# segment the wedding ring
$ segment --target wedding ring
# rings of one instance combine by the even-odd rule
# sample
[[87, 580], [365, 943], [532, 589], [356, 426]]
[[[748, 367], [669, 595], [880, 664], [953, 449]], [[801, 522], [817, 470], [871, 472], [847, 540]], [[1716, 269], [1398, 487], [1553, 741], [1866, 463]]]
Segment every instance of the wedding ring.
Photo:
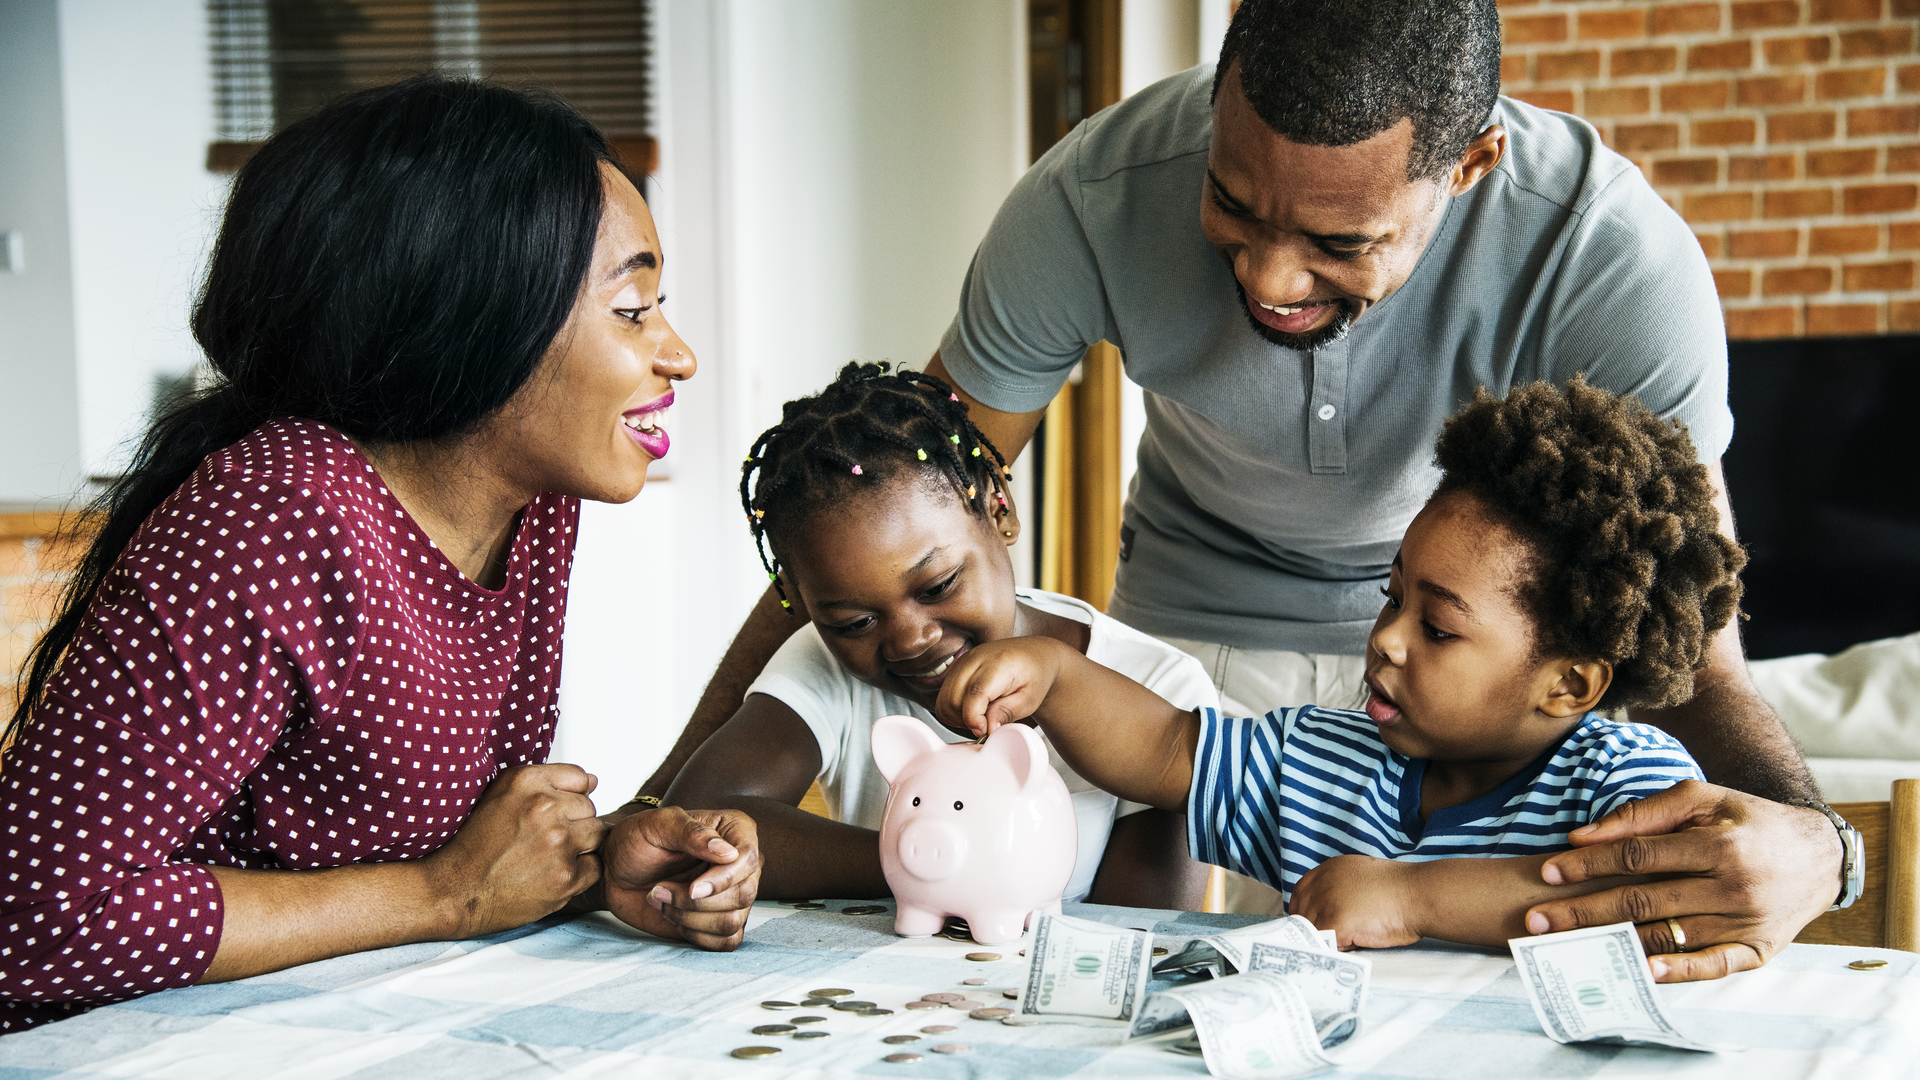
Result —
[[1687, 935], [1674, 918], [1669, 917], [1665, 921], [1672, 937], [1675, 952], [1687, 952]]

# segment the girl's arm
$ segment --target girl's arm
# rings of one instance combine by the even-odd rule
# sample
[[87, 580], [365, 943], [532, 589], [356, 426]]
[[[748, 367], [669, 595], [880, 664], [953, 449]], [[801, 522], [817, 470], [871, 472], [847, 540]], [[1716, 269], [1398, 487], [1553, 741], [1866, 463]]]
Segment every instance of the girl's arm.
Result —
[[672, 784], [665, 798], [673, 803], [735, 809], [751, 815], [758, 829], [764, 866], [759, 883], [759, 894], [770, 899], [885, 897], [890, 892], [879, 863], [878, 832], [824, 818], [797, 808], [822, 765], [819, 747], [809, 727], [790, 706], [767, 694], [749, 694], [735, 715], [699, 747]]
[[987, 643], [968, 651], [948, 674], [935, 712], [944, 720], [983, 736], [1005, 723], [1034, 717], [1063, 757], [1080, 775], [1119, 797], [1173, 811], [1183, 811], [1188, 797], [1200, 727], [1196, 713], [1183, 711], [1140, 684], [1093, 661], [1066, 644], [1045, 637], [1023, 637]]
[[[1542, 879], [1542, 867], [1556, 852], [1528, 856], [1448, 859], [1425, 862], [1399, 861], [1347, 854], [1327, 860], [1301, 877], [1293, 889], [1289, 911], [1307, 918], [1318, 928], [1335, 930], [1341, 947], [1381, 948], [1413, 944], [1423, 936], [1474, 945], [1504, 946], [1508, 940], [1536, 933], [1526, 925], [1526, 913], [1535, 905], [1608, 889], [1623, 882], [1608, 879], [1565, 885], [1549, 885]], [[1641, 883], [1658, 879], [1643, 877], [1632, 879]]]

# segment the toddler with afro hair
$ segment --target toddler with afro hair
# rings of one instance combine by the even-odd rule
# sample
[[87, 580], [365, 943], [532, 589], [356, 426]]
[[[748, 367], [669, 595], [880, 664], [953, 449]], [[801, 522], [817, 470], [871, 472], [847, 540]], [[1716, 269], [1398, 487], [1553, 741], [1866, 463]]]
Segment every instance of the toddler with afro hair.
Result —
[[1531, 548], [1534, 557], [1517, 590], [1534, 626], [1536, 653], [1598, 658], [1612, 667], [1612, 683], [1600, 701], [1601, 709], [1674, 706], [1692, 698], [1694, 674], [1705, 665], [1713, 637], [1738, 611], [1745, 552], [1720, 532], [1714, 486], [1681, 425], [1658, 418], [1635, 398], [1613, 395], [1576, 377], [1564, 391], [1544, 381], [1517, 388], [1502, 400], [1480, 388], [1471, 404], [1445, 423], [1435, 460], [1444, 475], [1435, 496], [1461, 491]]
[[1626, 706], [1665, 707], [1689, 700], [1715, 634], [1737, 613], [1744, 552], [1721, 533], [1715, 488], [1683, 428], [1577, 377], [1563, 388], [1536, 382], [1497, 398], [1483, 389], [1445, 425], [1436, 449], [1441, 482], [1405, 533], [1382, 590], [1384, 604], [1367, 640], [1365, 702], [1360, 710], [1283, 703], [1261, 718], [1178, 709], [1140, 686], [1034, 637], [988, 642], [956, 661], [936, 709], [943, 720], [978, 734], [1032, 716], [1078, 773], [1121, 798], [1185, 813], [1192, 856], [1268, 883], [1318, 927], [1335, 931], [1342, 946], [1405, 946], [1425, 936], [1492, 946], [1527, 933], [1525, 912], [1542, 902], [1612, 886], [1610, 879], [1550, 884], [1541, 876], [1548, 857], [1570, 846], [1569, 834], [1633, 801], [1702, 775], [1682, 745], [1662, 729], [1609, 717]]

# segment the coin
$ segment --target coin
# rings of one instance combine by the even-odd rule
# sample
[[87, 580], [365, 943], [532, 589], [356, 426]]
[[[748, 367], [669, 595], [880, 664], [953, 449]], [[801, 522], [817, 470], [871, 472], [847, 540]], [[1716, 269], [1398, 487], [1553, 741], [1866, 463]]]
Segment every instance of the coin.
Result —
[[949, 992], [936, 992], [923, 995], [921, 1000], [943, 1004], [962, 1000], [965, 995]]
[[1013, 1010], [1003, 1007], [994, 1006], [974, 1009], [969, 1014], [972, 1019], [983, 1020], [1001, 1019], [1012, 1014]]
[[944, 1024], [935, 1024], [926, 1026], [918, 1029], [921, 1033], [930, 1035], [945, 1034], [958, 1030], [956, 1026]]
[[804, 905], [817, 904], [819, 901], [809, 900], [795, 900], [789, 902], [790, 906], [798, 907]]
[[1031, 1017], [1016, 1015], [1011, 1015], [1001, 1019], [1001, 1025], [1015, 1027], [1022, 1027], [1033, 1026], [1037, 1024], [1037, 1020]]
[[960, 930], [960, 932], [948, 932], [937, 935], [945, 939], [956, 942], [972, 942], [971, 934]]
[[942, 1008], [944, 1003], [932, 1001], [919, 1000], [907, 1002], [905, 1008], [916, 1011]]
[[937, 1053], [946, 1054], [963, 1054], [971, 1052], [971, 1045], [964, 1043], [949, 1043], [933, 1046], [932, 1050]]
[[1164, 947], [1154, 947], [1152, 951], [1152, 956], [1157, 958], [1166, 956], [1168, 953], [1168, 949]]
[[757, 1035], [784, 1035], [792, 1033], [795, 1029], [794, 1025], [788, 1024], [768, 1024], [754, 1027], [750, 1033]]
[[983, 962], [990, 962], [1002, 960], [1002, 955], [998, 953], [986, 952], [977, 952], [967, 954], [964, 958], [970, 961]]
[[983, 986], [988, 981], [984, 978], [978, 977], [962, 980], [962, 985], [975, 986]]
[[949, 1003], [949, 1007], [957, 1010], [968, 1011], [985, 1007], [987, 1002], [971, 999], [966, 999]]
[[1021, 990], [1017, 988], [1009, 988], [1002, 991], [1003, 997], [1010, 1000], [1018, 1000], [1021, 996]]
[[842, 1000], [834, 1003], [831, 1008], [837, 1011], [845, 1011], [856, 1012], [874, 1007], [875, 1003], [870, 1001]]
[[889, 1063], [915, 1063], [923, 1060], [923, 1056], [917, 1053], [907, 1052], [898, 1052], [884, 1056], [882, 1060]]
[[814, 1015], [795, 1016], [788, 1022], [795, 1025], [809, 1025], [826, 1021], [828, 1018], [824, 1016]]
[[855, 1015], [866, 1017], [879, 1017], [894, 1015], [894, 1010], [880, 1007], [875, 1007], [859, 1010]]
[[734, 1049], [730, 1055], [742, 1059], [759, 1059], [772, 1057], [782, 1053], [779, 1048], [767, 1046], [747, 1046]]
[[883, 905], [858, 905], [842, 908], [842, 914], [851, 915], [867, 915], [885, 913], [888, 909]]
[[761, 1008], [777, 1011], [791, 1009], [798, 1007], [797, 1003], [778, 1000], [768, 1000], [761, 1003]]
[[839, 998], [852, 996], [853, 990], [841, 988], [827, 988], [809, 991], [809, 997], [816, 998]]
[[792, 905], [795, 909], [802, 910], [821, 910], [826, 908], [826, 904], [815, 902], [799, 902]]
[[1869, 958], [1852, 962], [1848, 965], [1851, 969], [1863, 971], [1879, 970], [1888, 966], [1890, 961], [1880, 958]]
[[913, 1043], [921, 1041], [921, 1037], [917, 1035], [900, 1034], [888, 1036], [882, 1039], [883, 1043], [894, 1045], [901, 1045]]
[[795, 1040], [810, 1040], [828, 1037], [832, 1033], [821, 1030], [808, 1030], [796, 1032], [792, 1037]]

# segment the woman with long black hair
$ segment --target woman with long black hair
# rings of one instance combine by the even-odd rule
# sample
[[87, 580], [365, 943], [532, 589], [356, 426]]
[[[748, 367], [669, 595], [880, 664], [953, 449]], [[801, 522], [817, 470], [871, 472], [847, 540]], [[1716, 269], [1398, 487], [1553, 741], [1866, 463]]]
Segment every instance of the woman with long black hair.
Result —
[[753, 822], [738, 813], [652, 809], [608, 823], [593, 816], [592, 777], [573, 765], [544, 764], [555, 724], [564, 611], [580, 499], [631, 500], [667, 447], [666, 408], [696, 362], [660, 313], [661, 248], [647, 207], [590, 124], [558, 101], [478, 83], [427, 78], [355, 94], [275, 136], [238, 174], [192, 325], [218, 381], [157, 420], [95, 516], [99, 528], [46, 635], [33, 653], [0, 775], [0, 1031], [20, 1029], [95, 1004], [191, 983], [233, 979], [361, 949], [492, 932], [594, 901], [641, 929], [721, 950], [737, 946], [760, 872]]

